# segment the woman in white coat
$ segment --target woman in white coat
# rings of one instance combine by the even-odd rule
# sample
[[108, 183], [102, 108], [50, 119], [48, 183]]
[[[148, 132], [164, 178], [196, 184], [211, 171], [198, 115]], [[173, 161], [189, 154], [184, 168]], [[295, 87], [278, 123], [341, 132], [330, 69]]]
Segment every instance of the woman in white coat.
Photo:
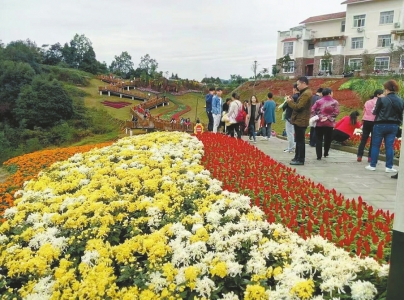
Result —
[[237, 134], [237, 138], [241, 139], [240, 123], [242, 123], [236, 120], [238, 115], [239, 115], [240, 111], [243, 111], [243, 105], [239, 100], [239, 96], [235, 93], [232, 94], [232, 99], [229, 106], [228, 115], [230, 125], [227, 128], [228, 132], [231, 137], [235, 137], [235, 131]]

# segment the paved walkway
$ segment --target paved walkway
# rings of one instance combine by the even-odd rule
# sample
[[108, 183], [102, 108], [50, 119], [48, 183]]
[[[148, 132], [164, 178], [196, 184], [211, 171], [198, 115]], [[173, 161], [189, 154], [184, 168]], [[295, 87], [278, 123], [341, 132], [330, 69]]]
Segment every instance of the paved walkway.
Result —
[[[290, 166], [295, 168], [298, 174], [311, 178], [314, 182], [323, 184], [328, 189], [334, 189], [345, 197], [350, 199], [362, 196], [363, 200], [377, 209], [389, 210], [390, 212], [394, 212], [394, 203], [396, 199], [397, 180], [389, 178], [396, 173], [385, 173], [385, 161], [379, 161], [377, 165], [376, 171], [369, 171], [364, 168], [368, 165], [366, 157], [362, 163], [356, 161], [356, 155], [348, 152], [330, 149], [329, 157], [323, 158], [319, 162], [316, 158], [315, 148], [306, 144], [306, 161], [304, 166]], [[287, 142], [279, 138], [272, 137], [269, 141], [260, 141], [260, 137], [257, 137], [257, 148], [270, 156], [274, 159], [288, 166], [291, 159], [294, 157], [294, 153], [284, 153], [283, 151], [287, 146]], [[248, 139], [248, 137], [243, 136], [243, 139]], [[396, 165], [394, 169], [399, 169]]]

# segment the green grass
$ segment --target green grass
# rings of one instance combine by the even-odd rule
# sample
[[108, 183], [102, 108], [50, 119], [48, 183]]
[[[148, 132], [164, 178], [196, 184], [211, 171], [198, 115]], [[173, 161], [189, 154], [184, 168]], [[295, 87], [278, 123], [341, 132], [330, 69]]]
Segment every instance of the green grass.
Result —
[[[129, 98], [121, 98], [117, 96], [111, 95], [110, 98], [107, 94], [99, 95], [98, 86], [105, 86], [105, 83], [97, 79], [92, 79], [88, 86], [79, 88], [87, 93], [84, 99], [85, 106], [89, 108], [95, 108], [98, 110], [103, 110], [105, 111], [114, 118], [124, 121], [130, 119], [130, 108], [143, 102], [139, 100], [133, 100]], [[105, 106], [101, 102], [105, 100], [115, 102], [127, 102], [131, 103], [131, 105], [119, 109]]]

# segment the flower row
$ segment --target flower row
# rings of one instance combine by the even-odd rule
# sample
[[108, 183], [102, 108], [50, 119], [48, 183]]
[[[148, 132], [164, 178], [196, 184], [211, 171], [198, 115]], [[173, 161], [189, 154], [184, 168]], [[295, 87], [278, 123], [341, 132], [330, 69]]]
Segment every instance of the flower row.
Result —
[[383, 293], [388, 271], [388, 265], [379, 265], [374, 259], [354, 257], [318, 236], [303, 239], [280, 224], [266, 222], [266, 215], [256, 206], [250, 206], [250, 197], [222, 190], [220, 181], [211, 178], [209, 172], [200, 164], [204, 151], [202, 143], [195, 138], [183, 133], [155, 133], [142, 136], [121, 139], [113, 145], [83, 153], [77, 153], [66, 161], [56, 163], [25, 184], [24, 190], [17, 192], [15, 206], [5, 211], [6, 220], [0, 228], [0, 293], [3, 299], [21, 298], [159, 299], [321, 299], [328, 297], [358, 299], [373, 299]]
[[292, 169], [272, 159], [256, 148], [244, 141], [210, 133], [205, 133], [198, 136], [205, 146], [205, 153], [202, 163], [211, 172], [213, 177], [220, 179], [223, 183], [225, 189], [247, 195], [252, 198], [255, 205], [262, 208], [266, 214], [269, 221], [281, 223], [297, 233], [304, 238], [314, 235], [320, 235], [339, 246], [354, 254], [373, 257], [383, 261], [389, 261], [391, 242], [391, 232], [394, 216], [381, 210], [374, 210], [372, 206], [366, 204], [362, 198], [356, 199], [347, 199], [335, 190], [325, 189], [323, 185], [315, 183], [311, 180], [295, 173]]

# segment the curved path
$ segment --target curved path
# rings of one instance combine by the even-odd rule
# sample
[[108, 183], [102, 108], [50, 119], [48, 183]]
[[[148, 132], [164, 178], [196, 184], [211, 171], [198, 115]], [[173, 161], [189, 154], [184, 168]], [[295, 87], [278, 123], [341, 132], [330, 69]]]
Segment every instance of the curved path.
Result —
[[[377, 209], [389, 210], [390, 212], [394, 212], [394, 205], [396, 198], [397, 180], [391, 178], [392, 173], [385, 173], [385, 161], [378, 162], [376, 171], [369, 171], [364, 168], [369, 164], [364, 161], [360, 163], [356, 161], [356, 154], [330, 149], [330, 156], [319, 161], [316, 158], [315, 148], [306, 144], [306, 161], [304, 166], [296, 166], [295, 168], [298, 174], [305, 176], [316, 182], [323, 184], [327, 189], [334, 189], [341, 194], [347, 199], [357, 199], [360, 195], [363, 200]], [[274, 159], [288, 166], [290, 161], [294, 155], [293, 153], [284, 153], [283, 151], [287, 146], [287, 142], [279, 138], [272, 138], [268, 141], [260, 141], [258, 136], [256, 147]], [[243, 139], [248, 139], [248, 137], [243, 136]], [[394, 166], [395, 170], [400, 167]]]

